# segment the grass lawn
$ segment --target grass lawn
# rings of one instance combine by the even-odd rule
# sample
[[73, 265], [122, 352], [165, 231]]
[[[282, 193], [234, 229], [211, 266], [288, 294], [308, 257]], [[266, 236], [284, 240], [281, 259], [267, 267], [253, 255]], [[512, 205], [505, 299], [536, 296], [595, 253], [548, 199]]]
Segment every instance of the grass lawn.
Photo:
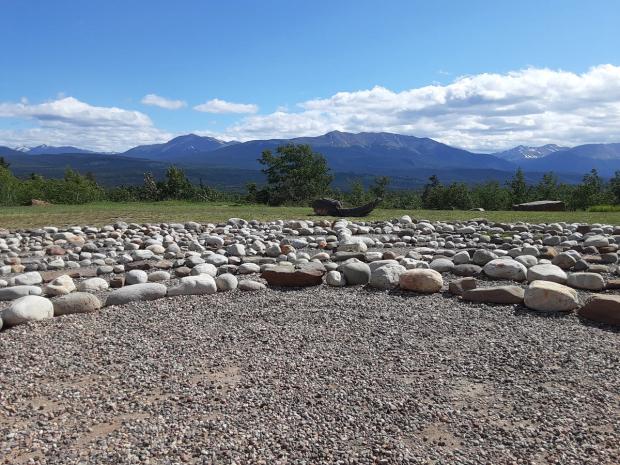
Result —
[[[83, 205], [56, 205], [37, 207], [0, 207], [0, 228], [26, 228], [48, 226], [85, 225], [100, 225], [112, 223], [118, 220], [129, 222], [182, 222], [186, 221], [209, 222], [221, 222], [233, 217], [262, 220], [289, 219], [317, 219], [310, 207], [270, 207], [262, 205], [242, 205], [215, 203], [196, 203], [172, 201], [155, 203], [123, 203], [101, 202]], [[620, 211], [610, 212], [523, 212], [501, 211], [475, 212], [470, 211], [402, 210], [377, 209], [365, 219], [372, 220], [397, 218], [407, 213], [413, 218], [435, 220], [459, 220], [483, 217], [493, 221], [510, 222], [520, 221], [531, 222], [553, 222], [558, 221], [620, 224]]]

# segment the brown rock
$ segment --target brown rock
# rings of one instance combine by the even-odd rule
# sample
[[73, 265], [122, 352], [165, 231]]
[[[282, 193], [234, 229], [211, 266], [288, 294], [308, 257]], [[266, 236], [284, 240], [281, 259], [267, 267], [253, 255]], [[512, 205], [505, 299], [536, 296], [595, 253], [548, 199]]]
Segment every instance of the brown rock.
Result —
[[608, 280], [606, 285], [606, 289], [612, 290], [616, 289], [620, 289], [620, 279], [612, 279]]
[[153, 268], [153, 264], [145, 260], [139, 260], [137, 261], [136, 261], [125, 264], [125, 270], [128, 271], [139, 269], [140, 270], [149, 270]]
[[611, 325], [620, 326], [620, 296], [616, 295], [595, 295], [589, 300], [587, 304], [578, 311], [578, 314], [583, 317], [590, 320], [605, 323]]
[[494, 287], [479, 288], [468, 290], [463, 293], [463, 300], [478, 302], [502, 304], [518, 304], [523, 302], [524, 298], [524, 289], [518, 286], [498, 286]]
[[280, 247], [280, 249], [282, 254], [287, 255], [287, 254], [295, 251], [295, 248], [292, 246], [288, 244], [282, 244]]
[[599, 253], [604, 254], [617, 252], [619, 248], [620, 247], [616, 244], [611, 244], [607, 246], [598, 247], [597, 250], [598, 248]]
[[546, 246], [541, 249], [540, 258], [551, 259], [552, 259], [559, 254], [557, 253], [559, 253], [557, 249], [551, 246]]
[[110, 288], [119, 288], [123, 287], [125, 283], [125, 279], [124, 275], [116, 275], [118, 276], [113, 276], [110, 280], [109, 284]]
[[58, 246], [51, 246], [46, 249], [46, 254], [49, 255], [56, 256], [60, 256], [65, 255], [66, 251], [62, 247]]
[[31, 206], [50, 206], [51, 204], [51, 203], [37, 199], [31, 199]]
[[175, 275], [180, 278], [183, 277], [189, 276], [191, 274], [191, 270], [190, 268], [185, 266], [182, 266], [175, 269]]
[[453, 281], [449, 283], [449, 287], [448, 289], [451, 294], [459, 296], [462, 296], [464, 292], [468, 290], [475, 289], [477, 285], [476, 279], [472, 277], [465, 277]]
[[385, 251], [382, 256], [382, 259], [385, 260], [393, 260], [397, 258], [397, 254], [392, 251]]
[[80, 269], [70, 269], [55, 271], [50, 271], [40, 272], [43, 282], [47, 283], [52, 281], [62, 275], [67, 275], [74, 279], [79, 278], [85, 278], [96, 277], [97, 273], [96, 269], [88, 268], [82, 268]]
[[314, 286], [322, 284], [322, 278], [325, 273], [325, 268], [322, 269], [316, 266], [307, 266], [297, 270], [295, 270], [290, 267], [282, 266], [269, 269], [264, 271], [261, 275], [271, 286], [292, 287], [303, 287]]
[[172, 268], [173, 264], [171, 261], [167, 260], [160, 260], [155, 263], [154, 266], [156, 268], [164, 270]]

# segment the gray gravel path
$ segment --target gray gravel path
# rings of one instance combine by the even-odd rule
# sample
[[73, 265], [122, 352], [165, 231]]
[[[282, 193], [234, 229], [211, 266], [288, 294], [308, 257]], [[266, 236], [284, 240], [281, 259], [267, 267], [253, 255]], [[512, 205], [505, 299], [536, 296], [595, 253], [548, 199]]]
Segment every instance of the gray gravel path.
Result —
[[107, 308], [96, 314], [73, 315], [13, 328], [0, 334], [0, 463], [88, 464], [92, 463], [209, 464], [429, 463], [446, 464], [620, 464], [620, 333], [609, 328], [582, 323], [574, 316], [542, 316], [521, 308], [462, 303], [441, 295], [417, 296], [349, 288], [322, 288], [178, 297]]

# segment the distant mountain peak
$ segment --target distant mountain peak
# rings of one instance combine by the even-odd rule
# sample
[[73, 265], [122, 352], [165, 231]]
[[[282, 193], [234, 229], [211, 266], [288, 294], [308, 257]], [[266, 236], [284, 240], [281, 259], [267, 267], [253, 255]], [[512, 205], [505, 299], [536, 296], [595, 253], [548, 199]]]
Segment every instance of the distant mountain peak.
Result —
[[565, 147], [554, 144], [548, 144], [541, 146], [531, 146], [519, 145], [511, 149], [492, 154], [507, 161], [516, 162], [524, 160], [543, 158], [553, 153], [569, 149], [568, 147]]
[[25, 146], [21, 146], [14, 149], [19, 152], [26, 153], [32, 155], [44, 155], [67, 154], [90, 153], [95, 153], [92, 151], [72, 146], [53, 146], [45, 144], [35, 146], [31, 147]]

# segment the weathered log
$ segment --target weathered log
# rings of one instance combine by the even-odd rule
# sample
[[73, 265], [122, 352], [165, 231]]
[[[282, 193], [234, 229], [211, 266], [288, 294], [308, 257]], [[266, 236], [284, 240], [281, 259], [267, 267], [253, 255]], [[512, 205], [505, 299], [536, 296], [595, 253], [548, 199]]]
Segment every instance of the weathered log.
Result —
[[312, 204], [315, 214], [325, 216], [350, 217], [361, 217], [366, 216], [372, 212], [381, 201], [382, 199], [378, 198], [367, 204], [358, 207], [350, 208], [342, 208], [340, 201], [333, 199], [324, 199], [316, 199]]
[[513, 210], [522, 211], [565, 211], [565, 205], [562, 201], [540, 200], [542, 201], [537, 201], [518, 204], [512, 206]]

